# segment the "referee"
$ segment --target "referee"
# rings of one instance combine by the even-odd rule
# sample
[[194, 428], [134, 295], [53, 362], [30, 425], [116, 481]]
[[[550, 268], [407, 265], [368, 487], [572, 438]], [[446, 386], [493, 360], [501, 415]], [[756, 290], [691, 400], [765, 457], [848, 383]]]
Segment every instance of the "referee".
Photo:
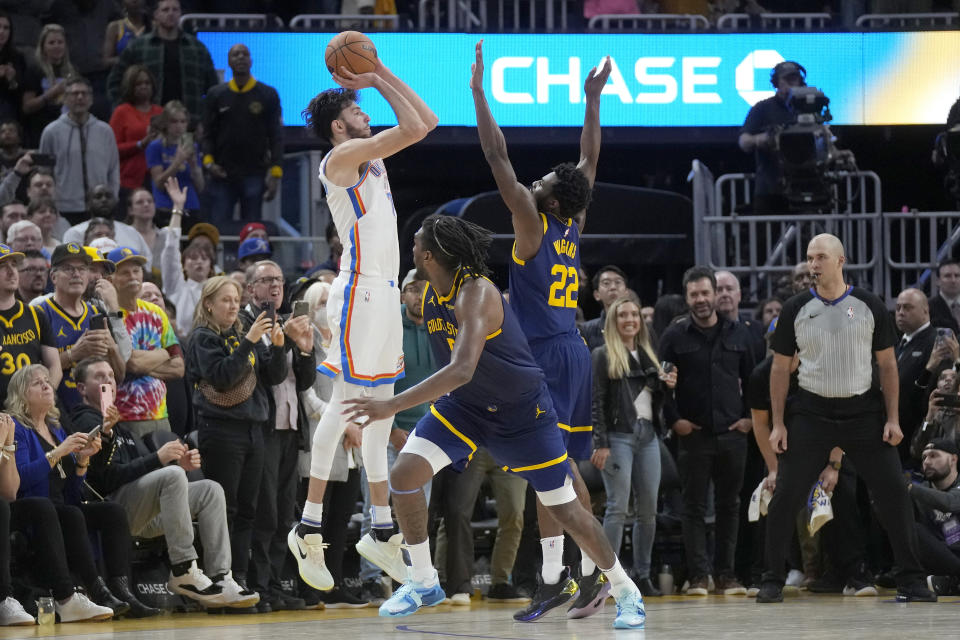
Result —
[[[896, 446], [903, 437], [898, 422], [898, 376], [894, 350], [896, 335], [888, 310], [872, 292], [844, 283], [842, 268], [845, 261], [843, 244], [834, 235], [822, 234], [811, 239], [806, 252], [814, 287], [791, 298], [783, 307], [772, 343], [774, 357], [770, 378], [772, 420], [771, 447], [780, 455], [776, 489], [768, 511], [764, 573], [757, 603], [781, 602], [786, 554], [798, 513], [834, 446], [840, 447], [854, 464], [872, 494], [881, 521], [891, 540], [897, 567], [897, 601], [936, 602], [937, 596], [927, 588], [918, 556], [918, 539], [913, 523], [912, 505], [902, 479]], [[798, 389], [786, 408], [791, 358], [799, 354]], [[873, 384], [874, 355], [882, 391]]]

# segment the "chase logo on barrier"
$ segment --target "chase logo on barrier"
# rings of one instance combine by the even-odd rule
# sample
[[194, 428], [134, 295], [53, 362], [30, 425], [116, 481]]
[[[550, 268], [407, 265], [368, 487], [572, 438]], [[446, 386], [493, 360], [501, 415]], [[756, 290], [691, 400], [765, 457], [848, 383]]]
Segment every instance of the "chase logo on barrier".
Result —
[[[774, 93], [769, 82], [771, 68], [784, 59], [799, 61], [808, 71], [807, 82], [828, 95], [835, 124], [942, 124], [960, 91], [960, 31], [898, 33], [628, 34], [525, 34], [371, 33], [382, 61], [411, 86], [439, 116], [440, 126], [476, 126], [474, 105], [468, 84], [476, 40], [484, 38], [486, 92], [498, 124], [507, 127], [580, 127], [583, 121], [583, 82], [590, 68], [610, 54], [614, 66], [602, 98], [603, 126], [741, 126], [750, 106]], [[227, 53], [232, 44], [243, 43], [251, 49], [255, 77], [279, 90], [285, 126], [303, 126], [300, 112], [320, 90], [335, 86], [322, 57], [332, 33], [255, 33], [203, 32], [197, 35], [210, 51], [216, 67], [228, 72]], [[375, 126], [392, 126], [397, 120], [387, 103], [374, 89], [361, 92], [361, 105]]]

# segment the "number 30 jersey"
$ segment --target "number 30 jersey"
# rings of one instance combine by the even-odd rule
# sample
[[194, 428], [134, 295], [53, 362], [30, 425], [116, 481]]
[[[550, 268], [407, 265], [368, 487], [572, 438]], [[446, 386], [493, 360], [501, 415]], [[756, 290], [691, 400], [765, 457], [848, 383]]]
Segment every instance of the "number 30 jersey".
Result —
[[516, 242], [513, 247], [509, 273], [510, 305], [516, 313], [524, 333], [530, 342], [560, 336], [577, 336], [576, 313], [578, 302], [580, 259], [579, 250], [579, 228], [571, 218], [563, 221], [552, 215], [540, 213], [543, 226], [543, 237], [538, 252], [531, 258], [522, 261], [516, 254]]

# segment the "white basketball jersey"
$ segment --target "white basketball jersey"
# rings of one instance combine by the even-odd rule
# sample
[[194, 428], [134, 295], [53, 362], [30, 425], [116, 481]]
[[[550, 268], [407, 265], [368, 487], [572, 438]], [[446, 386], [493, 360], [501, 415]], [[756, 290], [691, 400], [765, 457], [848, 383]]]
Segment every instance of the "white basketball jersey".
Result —
[[392, 281], [399, 276], [399, 255], [397, 218], [386, 170], [381, 158], [369, 162], [356, 184], [351, 187], [337, 186], [330, 181], [325, 171], [329, 153], [320, 164], [319, 177], [326, 193], [326, 200], [343, 247], [343, 252], [340, 262], [340, 270]]

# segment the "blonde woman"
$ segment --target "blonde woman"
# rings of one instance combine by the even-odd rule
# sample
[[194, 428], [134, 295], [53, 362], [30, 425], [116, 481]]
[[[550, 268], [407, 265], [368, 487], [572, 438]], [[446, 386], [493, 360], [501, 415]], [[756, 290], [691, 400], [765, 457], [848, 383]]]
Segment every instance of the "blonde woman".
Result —
[[661, 471], [659, 438], [662, 428], [660, 412], [666, 389], [675, 387], [677, 373], [664, 374], [652, 345], [637, 298], [628, 295], [616, 299], [607, 310], [604, 331], [604, 344], [593, 351], [593, 452], [590, 461], [602, 472], [607, 498], [603, 527], [612, 548], [619, 554], [624, 525], [633, 491], [635, 519], [633, 528], [634, 578], [644, 597], [661, 595], [650, 580], [650, 558], [655, 534], [657, 502]]
[[165, 190], [165, 186], [169, 178], [176, 177], [187, 194], [185, 206], [189, 210], [198, 210], [200, 205], [197, 195], [205, 189], [204, 177], [198, 155], [198, 147], [188, 129], [190, 116], [186, 108], [181, 102], [174, 100], [166, 103], [158, 120], [160, 137], [147, 144], [145, 152], [146, 162], [153, 185], [153, 194], [156, 206], [160, 209], [172, 209], [175, 205]]
[[66, 86], [65, 80], [77, 73], [70, 61], [64, 27], [57, 24], [47, 24], [42, 29], [39, 36], [33, 64], [28, 70], [23, 87], [22, 106], [27, 131], [25, 147], [36, 148], [43, 128], [61, 115]]
[[[84, 433], [67, 434], [59, 425], [59, 413], [55, 405], [55, 393], [48, 369], [42, 365], [29, 365], [16, 372], [10, 379], [4, 408], [15, 422], [16, 464], [21, 481], [16, 498], [47, 498], [54, 503], [60, 528], [63, 534], [64, 556], [71, 572], [80, 578], [93, 602], [78, 594], [58, 599], [56, 606], [62, 620], [101, 620], [126, 613], [151, 615], [160, 611], [146, 609], [123, 584], [128, 584], [132, 543], [125, 512], [118, 504], [106, 501], [82, 501], [81, 491], [91, 456], [101, 449], [100, 435], [90, 438]], [[110, 587], [98, 573], [89, 536], [92, 532], [102, 538], [102, 560], [110, 579]]]
[[233, 579], [244, 589], [239, 595], [253, 595], [246, 588], [246, 579], [264, 460], [264, 428], [269, 416], [269, 387], [280, 384], [287, 377], [283, 327], [264, 312], [260, 313], [244, 336], [238, 317], [241, 293], [239, 284], [227, 275], [209, 278], [203, 285], [194, 316], [194, 327], [187, 346], [187, 374], [197, 418], [202, 469], [205, 477], [220, 483], [224, 491], [231, 542]]

